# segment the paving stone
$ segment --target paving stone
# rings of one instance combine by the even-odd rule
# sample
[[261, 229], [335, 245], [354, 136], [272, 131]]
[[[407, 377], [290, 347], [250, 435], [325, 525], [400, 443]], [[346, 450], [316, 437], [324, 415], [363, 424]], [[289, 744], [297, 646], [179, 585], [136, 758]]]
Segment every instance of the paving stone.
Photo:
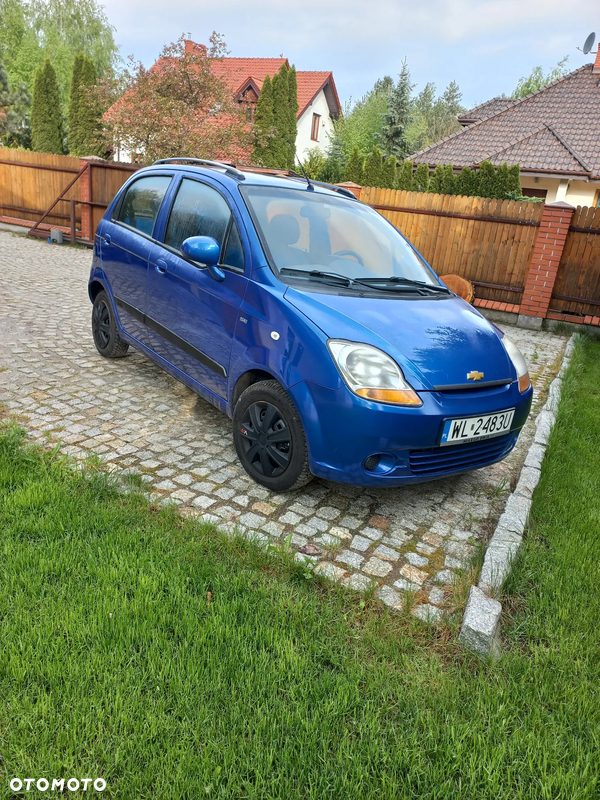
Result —
[[414, 592], [419, 591], [420, 587], [419, 584], [414, 583], [404, 578], [400, 578], [394, 582], [393, 586], [400, 590], [405, 592], [409, 591]]
[[353, 549], [362, 552], [366, 551], [373, 543], [372, 541], [363, 537], [359, 535], [353, 537], [350, 545]]
[[396, 562], [399, 557], [399, 553], [395, 550], [385, 545], [379, 545], [374, 551], [374, 555], [380, 558]]
[[341, 542], [339, 538], [332, 535], [328, 533], [324, 533], [315, 540], [319, 544], [326, 548], [338, 548]]
[[416, 553], [412, 552], [405, 553], [405, 557], [407, 561], [414, 566], [419, 567], [425, 566], [429, 563], [429, 559]]
[[376, 596], [386, 605], [396, 610], [402, 609], [404, 602], [403, 596], [389, 586], [385, 585], [380, 587], [376, 592]]
[[420, 586], [428, 577], [427, 573], [410, 564], [405, 564], [400, 570], [401, 575], [403, 575], [407, 580]]
[[346, 585], [350, 588], [360, 592], [365, 592], [371, 590], [375, 582], [373, 579], [359, 573], [355, 573], [346, 579]]
[[429, 600], [431, 604], [437, 605], [441, 605], [444, 603], [445, 595], [444, 590], [440, 588], [434, 587], [429, 593]]
[[412, 610], [412, 615], [426, 622], [434, 623], [440, 620], [442, 615], [441, 609], [428, 604], [416, 605]]
[[371, 557], [368, 562], [364, 565], [363, 570], [368, 574], [383, 578], [392, 570], [392, 565], [388, 562], [375, 557]]
[[320, 575], [335, 581], [340, 581], [346, 576], [346, 570], [343, 569], [329, 562], [319, 562], [315, 568], [315, 572]]
[[350, 550], [345, 550], [335, 557], [335, 561], [345, 564], [354, 568], [359, 570], [364, 560], [363, 556], [357, 553]]
[[[261, 535], [283, 543], [294, 525], [293, 548], [313, 543], [317, 535], [352, 553], [365, 581], [364, 562], [390, 565], [390, 571], [377, 582], [399, 591], [405, 586], [446, 587], [453, 579], [453, 570], [463, 559], [446, 549], [447, 567], [440, 569], [434, 551], [445, 542], [465, 543], [486, 538], [489, 528], [496, 530], [492, 554], [511, 552], [515, 545], [513, 525], [496, 525], [506, 498], [489, 499], [489, 488], [516, 480], [530, 444], [545, 433], [557, 403], [560, 383], [552, 383], [554, 365], [566, 342], [563, 336], [514, 328], [509, 332], [527, 359], [537, 349], [534, 392], [537, 401], [542, 386], [550, 384], [549, 401], [541, 414], [537, 403], [514, 451], [502, 462], [472, 473], [423, 484], [387, 489], [376, 489], [339, 485], [317, 479], [291, 494], [273, 493], [252, 481], [239, 464], [232, 441], [230, 420], [132, 348], [126, 358], [115, 361], [102, 359], [95, 350], [89, 329], [90, 307], [86, 286], [91, 257], [88, 250], [49, 247], [46, 243], [0, 232], [0, 265], [2, 280], [0, 327], [0, 404], [20, 415], [19, 420], [35, 440], [46, 446], [49, 438], [63, 444], [63, 452], [81, 460], [92, 453], [102, 456], [108, 470], [118, 474], [124, 470], [138, 471], [153, 503], [178, 503], [181, 513], [195, 520], [213, 516], [224, 533], [252, 531], [258, 519]], [[534, 443], [514, 494], [527, 500], [533, 488], [534, 471], [540, 467], [544, 449]], [[408, 544], [417, 557], [431, 558], [426, 571], [409, 563], [400, 552], [393, 561], [389, 551], [405, 550]], [[48, 291], [56, 298], [57, 313], [49, 320], [46, 311]], [[31, 270], [30, 264], [44, 262], [44, 271]], [[510, 504], [508, 510], [514, 517], [523, 510]], [[417, 570], [413, 581], [402, 570]], [[350, 583], [345, 570], [338, 579]], [[238, 523], [242, 517], [252, 524]]]

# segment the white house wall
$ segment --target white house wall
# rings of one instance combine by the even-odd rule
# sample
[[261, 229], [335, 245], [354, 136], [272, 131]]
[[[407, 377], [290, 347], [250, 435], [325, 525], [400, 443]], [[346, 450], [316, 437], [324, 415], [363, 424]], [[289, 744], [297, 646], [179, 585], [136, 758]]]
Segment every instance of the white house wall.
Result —
[[558, 201], [566, 202], [574, 206], [593, 206], [600, 184], [596, 182], [590, 182], [578, 180], [570, 180], [554, 178], [533, 178], [521, 174], [521, 188], [542, 189], [547, 190], [546, 203], [552, 203]]
[[[297, 153], [300, 158], [305, 157], [308, 150], [317, 147], [325, 153], [330, 143], [329, 135], [333, 135], [333, 124], [324, 91], [321, 90], [310, 105], [306, 109], [298, 121], [296, 145]], [[318, 137], [318, 141], [313, 141], [311, 137], [313, 114], [320, 114], [320, 121]]]

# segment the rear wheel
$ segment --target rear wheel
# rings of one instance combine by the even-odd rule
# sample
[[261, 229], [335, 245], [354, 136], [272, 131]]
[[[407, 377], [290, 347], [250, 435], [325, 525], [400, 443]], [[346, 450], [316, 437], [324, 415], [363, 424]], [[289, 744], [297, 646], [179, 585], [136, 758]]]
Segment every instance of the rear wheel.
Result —
[[111, 303], [105, 291], [100, 291], [94, 299], [92, 314], [92, 329], [95, 346], [102, 356], [108, 358], [119, 358], [125, 355], [129, 346], [119, 335], [117, 324]]
[[291, 399], [278, 381], [260, 381], [252, 385], [242, 393], [234, 409], [233, 422], [234, 442], [239, 459], [247, 473], [258, 483], [274, 491], [289, 491], [307, 484], [313, 477], [309, 470], [306, 440], [299, 414]]

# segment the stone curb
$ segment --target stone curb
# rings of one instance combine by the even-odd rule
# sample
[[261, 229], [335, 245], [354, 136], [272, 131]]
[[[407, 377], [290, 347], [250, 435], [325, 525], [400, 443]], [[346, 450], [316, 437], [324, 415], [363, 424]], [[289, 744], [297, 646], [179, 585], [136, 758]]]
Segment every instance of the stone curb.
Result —
[[530, 510], [532, 494], [538, 484], [549, 437], [554, 426], [561, 393], [563, 377], [570, 364], [571, 356], [578, 334], [573, 334], [567, 343], [560, 370], [550, 386], [547, 400], [535, 421], [536, 429], [534, 440], [529, 449], [515, 490], [509, 498], [486, 551], [478, 585], [471, 588], [459, 636], [459, 640], [469, 649], [483, 656], [498, 657], [500, 653], [499, 636], [499, 625], [502, 608], [501, 603], [489, 596], [500, 590], [520, 549]]

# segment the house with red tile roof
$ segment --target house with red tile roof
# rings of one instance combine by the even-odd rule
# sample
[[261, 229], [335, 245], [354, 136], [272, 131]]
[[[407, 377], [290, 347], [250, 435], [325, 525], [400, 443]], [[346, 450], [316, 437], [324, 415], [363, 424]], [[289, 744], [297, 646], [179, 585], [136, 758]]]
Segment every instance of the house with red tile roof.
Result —
[[600, 51], [593, 64], [588, 64], [522, 99], [498, 97], [463, 113], [458, 119], [462, 130], [414, 154], [411, 158], [415, 164], [452, 164], [456, 171], [465, 166], [477, 168], [486, 158], [496, 165], [504, 163], [520, 165], [521, 183], [524, 194], [543, 198], [548, 202], [564, 201], [573, 205], [600, 206]]
[[[329, 144], [329, 134], [333, 134], [333, 120], [338, 119], [341, 113], [341, 106], [331, 71], [297, 71], [298, 103], [296, 151], [299, 157], [303, 158], [308, 150], [316, 147], [325, 152]], [[237, 101], [247, 106], [247, 120], [252, 120], [263, 82], [268, 74], [272, 79], [284, 63], [289, 67], [290, 63], [287, 58], [281, 56], [277, 58], [261, 58], [227, 57], [215, 61], [213, 67], [215, 74], [224, 81]], [[205, 47], [188, 39], [184, 41], [186, 52]], [[117, 160], [130, 160], [131, 155], [122, 150], [117, 150], [115, 156]]]

